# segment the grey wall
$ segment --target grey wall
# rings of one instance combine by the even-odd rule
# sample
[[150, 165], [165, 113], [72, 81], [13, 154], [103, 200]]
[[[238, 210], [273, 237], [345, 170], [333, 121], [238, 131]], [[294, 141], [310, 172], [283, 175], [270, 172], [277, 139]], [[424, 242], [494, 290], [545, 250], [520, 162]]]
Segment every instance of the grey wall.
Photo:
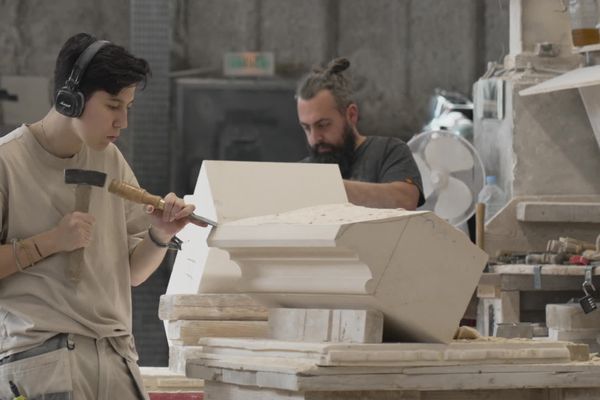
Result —
[[[425, 122], [428, 98], [436, 87], [470, 94], [472, 83], [483, 73], [488, 60], [500, 61], [508, 49], [508, 0], [171, 0], [172, 50], [171, 65], [173, 70], [204, 68], [219, 76], [223, 52], [249, 50], [275, 51], [278, 75], [295, 78], [315, 64], [327, 61], [335, 56], [346, 56], [351, 60], [361, 114], [360, 128], [363, 133], [398, 136], [406, 139], [418, 132]], [[34, 75], [51, 76], [57, 52], [66, 38], [74, 33], [85, 31], [128, 47], [130, 42], [130, 2], [119, 0], [0, 0], [0, 75]], [[166, 365], [166, 344], [162, 327], [156, 318], [158, 295], [164, 291], [168, 278], [168, 268], [162, 267], [148, 283], [134, 291], [134, 330], [141, 355], [140, 362], [145, 365]], [[144, 167], [135, 169], [141, 183], [150, 178]], [[135, 147], [124, 152], [135, 158]]]
[[313, 65], [325, 62], [338, 55], [350, 58], [361, 114], [361, 131], [366, 134], [378, 134], [408, 138], [419, 131], [426, 119], [428, 98], [436, 87], [459, 91], [470, 95], [472, 83], [483, 73], [488, 60], [501, 61], [508, 49], [508, 0], [303, 0], [214, 0], [192, 1], [176, 1], [173, 65], [176, 69], [197, 68], [220, 71], [223, 51], [261, 50], [275, 52], [278, 74], [296, 78]]
[[[425, 121], [428, 97], [437, 86], [470, 94], [472, 83], [483, 73], [488, 60], [500, 61], [508, 48], [508, 0], [213, 0], [178, 0], [172, 2], [173, 30], [172, 69], [205, 68], [214, 70], [213, 76], [220, 74], [223, 51], [262, 50], [275, 52], [278, 74], [288, 77], [297, 77], [311, 66], [341, 55], [350, 58], [361, 112], [361, 129], [364, 133], [408, 137], [419, 130]], [[51, 76], [55, 55], [66, 37], [79, 31], [87, 31], [125, 46], [129, 44], [129, 2], [117, 0], [60, 0], [49, 2], [41, 0], [0, 0], [0, 74], [37, 75]]]

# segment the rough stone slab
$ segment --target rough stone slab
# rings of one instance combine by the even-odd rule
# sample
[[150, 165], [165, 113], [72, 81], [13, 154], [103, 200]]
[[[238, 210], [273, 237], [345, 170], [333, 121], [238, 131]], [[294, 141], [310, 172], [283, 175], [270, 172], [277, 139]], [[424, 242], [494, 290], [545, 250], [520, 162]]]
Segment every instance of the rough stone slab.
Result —
[[600, 328], [596, 329], [583, 329], [571, 330], [567, 331], [550, 328], [548, 330], [548, 336], [551, 340], [564, 341], [574, 341], [582, 339], [589, 339], [595, 341], [600, 334]]
[[[356, 400], [484, 400], [535, 400], [539, 399], [566, 400], [588, 400], [597, 399], [600, 395], [600, 389], [570, 389], [566, 388], [550, 389], [522, 389], [470, 390], [426, 391], [420, 390], [402, 390], [397, 388], [393, 390], [348, 391], [344, 390], [330, 391], [318, 391], [298, 392], [252, 387], [209, 381], [206, 385], [205, 391], [207, 399], [212, 398], [222, 400]], [[339, 380], [344, 381], [343, 376]]]
[[199, 391], [203, 389], [204, 383], [203, 379], [189, 378], [182, 374], [176, 373], [164, 367], [140, 367], [141, 372], [144, 385], [147, 391], [152, 392], [168, 391], [172, 392], [176, 391], [183, 392]]
[[248, 320], [266, 321], [268, 317], [268, 309], [260, 304], [249, 296], [244, 294], [189, 294], [187, 295], [162, 295], [160, 299], [159, 310], [159, 319], [164, 320]]
[[553, 329], [549, 329], [548, 336], [551, 340], [566, 341], [578, 344], [586, 345], [588, 348], [587, 353], [596, 353], [600, 352], [600, 344], [597, 339], [600, 337], [600, 330], [593, 330], [587, 329], [568, 331], [560, 331]]
[[584, 202], [579, 203], [573, 202], [542, 202], [524, 201], [518, 203], [516, 211], [517, 220], [525, 222], [555, 222], [578, 223], [600, 223], [600, 203]]
[[497, 323], [495, 331], [495, 336], [499, 337], [508, 338], [526, 338], [531, 339], [533, 336], [533, 327], [531, 323]]
[[383, 326], [383, 314], [375, 310], [343, 310], [274, 308], [269, 311], [269, 338], [287, 341], [323, 342], [358, 343], [378, 343], [382, 342]]
[[185, 375], [185, 371], [187, 360], [197, 358], [202, 354], [202, 346], [188, 346], [173, 344], [169, 345], [169, 370], [174, 373], [179, 374]]
[[380, 367], [437, 366], [502, 363], [507, 362], [515, 364], [568, 362], [572, 360], [570, 342], [556, 342], [537, 340], [513, 339], [504, 339], [465, 341], [454, 341], [448, 344], [400, 343], [366, 344], [350, 344], [289, 342], [273, 340], [222, 338], [207, 338], [200, 341], [204, 348], [202, 358], [214, 360], [258, 357], [262, 358], [285, 359], [291, 364], [296, 363], [297, 368], [305, 368], [307, 363], [321, 367]]
[[[600, 329], [600, 311], [595, 311], [588, 314], [585, 314], [578, 303], [573, 303], [569, 304], [546, 304], [546, 325], [550, 328], [559, 331], [569, 331], [583, 329]], [[600, 303], [596, 304], [600, 307]]]
[[267, 321], [212, 321], [190, 320], [181, 320], [179, 321], [167, 321], [167, 339], [172, 340], [181, 345], [198, 345], [200, 339], [210, 337], [237, 337], [260, 338], [268, 337], [268, 325]]
[[[585, 266], [570, 265], [566, 265], [544, 264], [540, 272], [542, 276], [546, 275], [557, 276], [584, 276], [586, 268]], [[535, 265], [523, 264], [499, 264], [491, 266], [491, 272], [496, 274], [533, 275], [534, 271]], [[600, 270], [595, 269], [593, 275], [600, 275]], [[542, 278], [542, 286], [544, 282]]]
[[[225, 363], [203, 366], [200, 360], [193, 361], [188, 367], [188, 376], [211, 376], [210, 381], [254, 387], [260, 387], [264, 390], [286, 390], [294, 392], [331, 391], [354, 391], [385, 390], [396, 391], [403, 390], [412, 391], [445, 390], [449, 391], [474, 390], [538, 389], [567, 388], [600, 390], [600, 366], [599, 362], [517, 365], [509, 364], [431, 367], [407, 368], [399, 369], [383, 368], [379, 369], [369, 368], [327, 368], [298, 370], [285, 359], [249, 358], [240, 358], [230, 364]], [[440, 397], [446, 400], [453, 397]], [[265, 368], [275, 372], [264, 371]]]

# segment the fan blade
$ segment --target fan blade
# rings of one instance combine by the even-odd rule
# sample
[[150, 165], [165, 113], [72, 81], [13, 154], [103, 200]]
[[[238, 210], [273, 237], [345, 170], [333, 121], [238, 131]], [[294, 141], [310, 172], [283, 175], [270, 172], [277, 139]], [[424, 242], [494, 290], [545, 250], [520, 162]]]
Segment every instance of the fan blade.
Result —
[[460, 216], [469, 210], [473, 196], [468, 186], [461, 181], [450, 176], [446, 187], [440, 190], [438, 198], [433, 211], [439, 216], [447, 220], [451, 220]]
[[461, 138], [457, 136], [438, 135], [430, 140], [425, 149], [425, 160], [431, 169], [445, 170], [452, 172], [466, 170], [473, 168], [474, 164], [473, 156], [466, 145], [460, 142]]
[[426, 163], [418, 154], [413, 154], [416, 163], [422, 179], [423, 189], [423, 193], [426, 200], [433, 191], [433, 185], [431, 179], [431, 172]]

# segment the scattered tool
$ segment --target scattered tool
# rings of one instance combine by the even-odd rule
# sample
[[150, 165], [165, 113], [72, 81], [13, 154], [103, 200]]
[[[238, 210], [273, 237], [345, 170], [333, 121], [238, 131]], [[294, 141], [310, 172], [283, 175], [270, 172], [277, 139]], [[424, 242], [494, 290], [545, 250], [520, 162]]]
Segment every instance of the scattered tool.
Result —
[[10, 390], [15, 397], [14, 396], [13, 400], [26, 400], [26, 397], [22, 395], [21, 394], [17, 386], [13, 381], [9, 381]]
[[[151, 205], [157, 209], [163, 210], [165, 206], [164, 200], [159, 196], [150, 194], [146, 190], [121, 181], [112, 180], [108, 188], [109, 192], [113, 193], [125, 199], [138, 203]], [[207, 218], [192, 213], [188, 218], [194, 224], [203, 226], [206, 224], [217, 227], [217, 223]]]
[[523, 252], [518, 252], [499, 250], [496, 255], [495, 262], [501, 264], [526, 264], [526, 258], [528, 254]]
[[597, 247], [595, 244], [586, 242], [572, 238], [566, 237], [561, 237], [557, 240], [552, 240], [548, 241], [546, 251], [552, 253], [561, 253], [580, 254], [586, 250], [593, 250]]
[[573, 265], [588, 265], [590, 264], [590, 260], [583, 256], [579, 255], [572, 255], [574, 256], [570, 256], [568, 263], [568, 264]]
[[568, 255], [564, 253], [552, 254], [554, 253], [531, 253], [526, 256], [525, 260], [526, 264], [555, 264], [559, 265], [564, 263], [569, 259]]
[[[77, 169], [65, 169], [64, 174], [65, 184], [76, 184], [75, 195], [75, 211], [86, 213], [89, 211], [89, 206], [92, 186], [100, 187], [104, 187], [106, 180], [106, 174], [98, 171]], [[76, 283], [81, 280], [81, 266], [85, 249], [81, 248], [73, 251], [71, 254], [70, 264], [67, 270], [68, 276], [71, 282]]]

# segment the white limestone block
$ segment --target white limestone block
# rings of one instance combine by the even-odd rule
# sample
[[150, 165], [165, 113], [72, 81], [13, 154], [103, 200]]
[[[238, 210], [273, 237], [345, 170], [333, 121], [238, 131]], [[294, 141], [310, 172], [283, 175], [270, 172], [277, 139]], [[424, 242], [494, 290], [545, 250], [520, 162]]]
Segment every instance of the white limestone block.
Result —
[[222, 224], [210, 235], [209, 244], [227, 251], [242, 271], [241, 288], [270, 307], [368, 309], [381, 310], [385, 316], [384, 334], [388, 339], [425, 342], [447, 342], [451, 339], [479, 280], [488, 255], [471, 243], [465, 235], [431, 212], [411, 212], [399, 209], [372, 209], [344, 203], [311, 207], [283, 213], [245, 219]]
[[288, 341], [325, 342], [356, 343], [381, 343], [383, 331], [383, 314], [375, 310], [342, 310], [276, 308], [269, 310], [269, 338]]
[[185, 377], [186, 364], [189, 359], [193, 359], [198, 358], [201, 356], [203, 348], [202, 346], [195, 346], [175, 345], [176, 344], [169, 346], [169, 360], [168, 362], [169, 370], [174, 373], [184, 375]]
[[591, 340], [595, 342], [600, 334], [600, 329], [586, 329], [568, 330], [568, 331], [549, 328], [548, 331], [548, 336], [551, 340], [564, 341], [570, 341], [577, 342], [581, 340]]
[[[288, 211], [316, 205], [348, 202], [338, 166], [319, 164], [215, 161], [205, 160], [202, 164], [193, 196], [185, 196], [186, 202], [196, 205], [196, 213], [213, 220], [220, 224], [250, 217]], [[240, 270], [224, 251], [206, 245], [206, 241], [211, 231], [220, 228], [201, 228], [189, 223], [178, 235], [183, 242], [183, 249], [177, 256], [166, 293], [172, 294], [221, 293], [239, 293]]]
[[567, 331], [583, 329], [600, 329], [600, 309], [587, 314], [584, 313], [581, 307], [578, 303], [570, 303], [568, 304], [546, 304], [546, 324], [549, 328], [561, 331]]

